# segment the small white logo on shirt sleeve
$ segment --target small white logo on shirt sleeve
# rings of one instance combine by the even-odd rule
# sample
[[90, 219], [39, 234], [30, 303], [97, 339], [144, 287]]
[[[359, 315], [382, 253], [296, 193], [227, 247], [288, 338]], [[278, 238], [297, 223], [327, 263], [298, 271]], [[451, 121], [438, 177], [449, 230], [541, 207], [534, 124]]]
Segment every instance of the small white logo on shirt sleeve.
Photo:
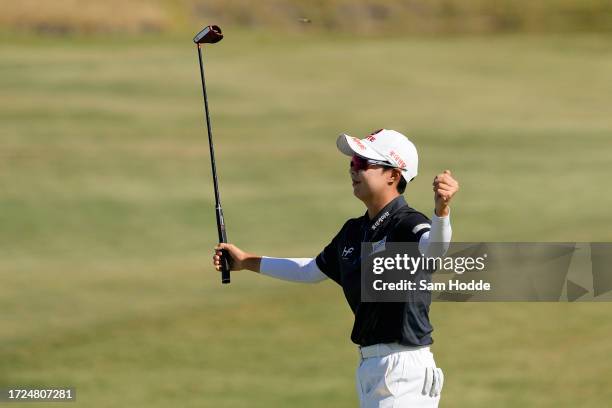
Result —
[[415, 234], [421, 230], [425, 228], [431, 228], [430, 224], [428, 223], [417, 224], [412, 230], [412, 233]]

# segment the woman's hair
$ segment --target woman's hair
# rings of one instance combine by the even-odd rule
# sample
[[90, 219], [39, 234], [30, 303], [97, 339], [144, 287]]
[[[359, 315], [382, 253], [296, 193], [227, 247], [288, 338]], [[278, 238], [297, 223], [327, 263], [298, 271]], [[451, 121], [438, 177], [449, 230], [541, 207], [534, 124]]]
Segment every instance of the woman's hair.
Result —
[[398, 193], [403, 194], [406, 188], [407, 184], [407, 182], [403, 176], [400, 179], [399, 183], [397, 185], [397, 189]]

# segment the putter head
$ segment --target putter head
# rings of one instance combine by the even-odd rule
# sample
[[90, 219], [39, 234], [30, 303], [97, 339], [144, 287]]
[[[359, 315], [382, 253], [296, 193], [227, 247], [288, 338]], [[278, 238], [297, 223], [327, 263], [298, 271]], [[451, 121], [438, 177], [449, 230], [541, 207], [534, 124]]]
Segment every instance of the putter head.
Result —
[[216, 25], [211, 25], [206, 27], [198, 33], [196, 35], [193, 40], [195, 44], [199, 44], [210, 43], [208, 44], [216, 43], [222, 40], [223, 36], [222, 32], [220, 27]]

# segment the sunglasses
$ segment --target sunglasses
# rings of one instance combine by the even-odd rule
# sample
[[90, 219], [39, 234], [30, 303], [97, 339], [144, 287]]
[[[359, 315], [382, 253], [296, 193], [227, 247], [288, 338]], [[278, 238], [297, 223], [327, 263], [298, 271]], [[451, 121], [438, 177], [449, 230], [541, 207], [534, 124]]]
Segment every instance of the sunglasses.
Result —
[[350, 169], [356, 171], [365, 170], [371, 165], [380, 165], [385, 167], [394, 168], [395, 166], [388, 162], [369, 159], [361, 157], [362, 156], [353, 155], [350, 162]]

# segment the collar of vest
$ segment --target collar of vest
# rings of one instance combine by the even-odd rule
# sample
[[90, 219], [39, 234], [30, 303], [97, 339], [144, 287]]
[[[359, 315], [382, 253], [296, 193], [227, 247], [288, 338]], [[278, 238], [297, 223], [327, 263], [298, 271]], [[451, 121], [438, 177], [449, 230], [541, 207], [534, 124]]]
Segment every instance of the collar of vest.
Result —
[[399, 209], [407, 205], [407, 204], [403, 195], [399, 195], [399, 196], [390, 201], [387, 205], [380, 210], [372, 220], [369, 220], [367, 210], [364, 215], [364, 219], [369, 231], [374, 232], [382, 225], [384, 221], [388, 219]]

